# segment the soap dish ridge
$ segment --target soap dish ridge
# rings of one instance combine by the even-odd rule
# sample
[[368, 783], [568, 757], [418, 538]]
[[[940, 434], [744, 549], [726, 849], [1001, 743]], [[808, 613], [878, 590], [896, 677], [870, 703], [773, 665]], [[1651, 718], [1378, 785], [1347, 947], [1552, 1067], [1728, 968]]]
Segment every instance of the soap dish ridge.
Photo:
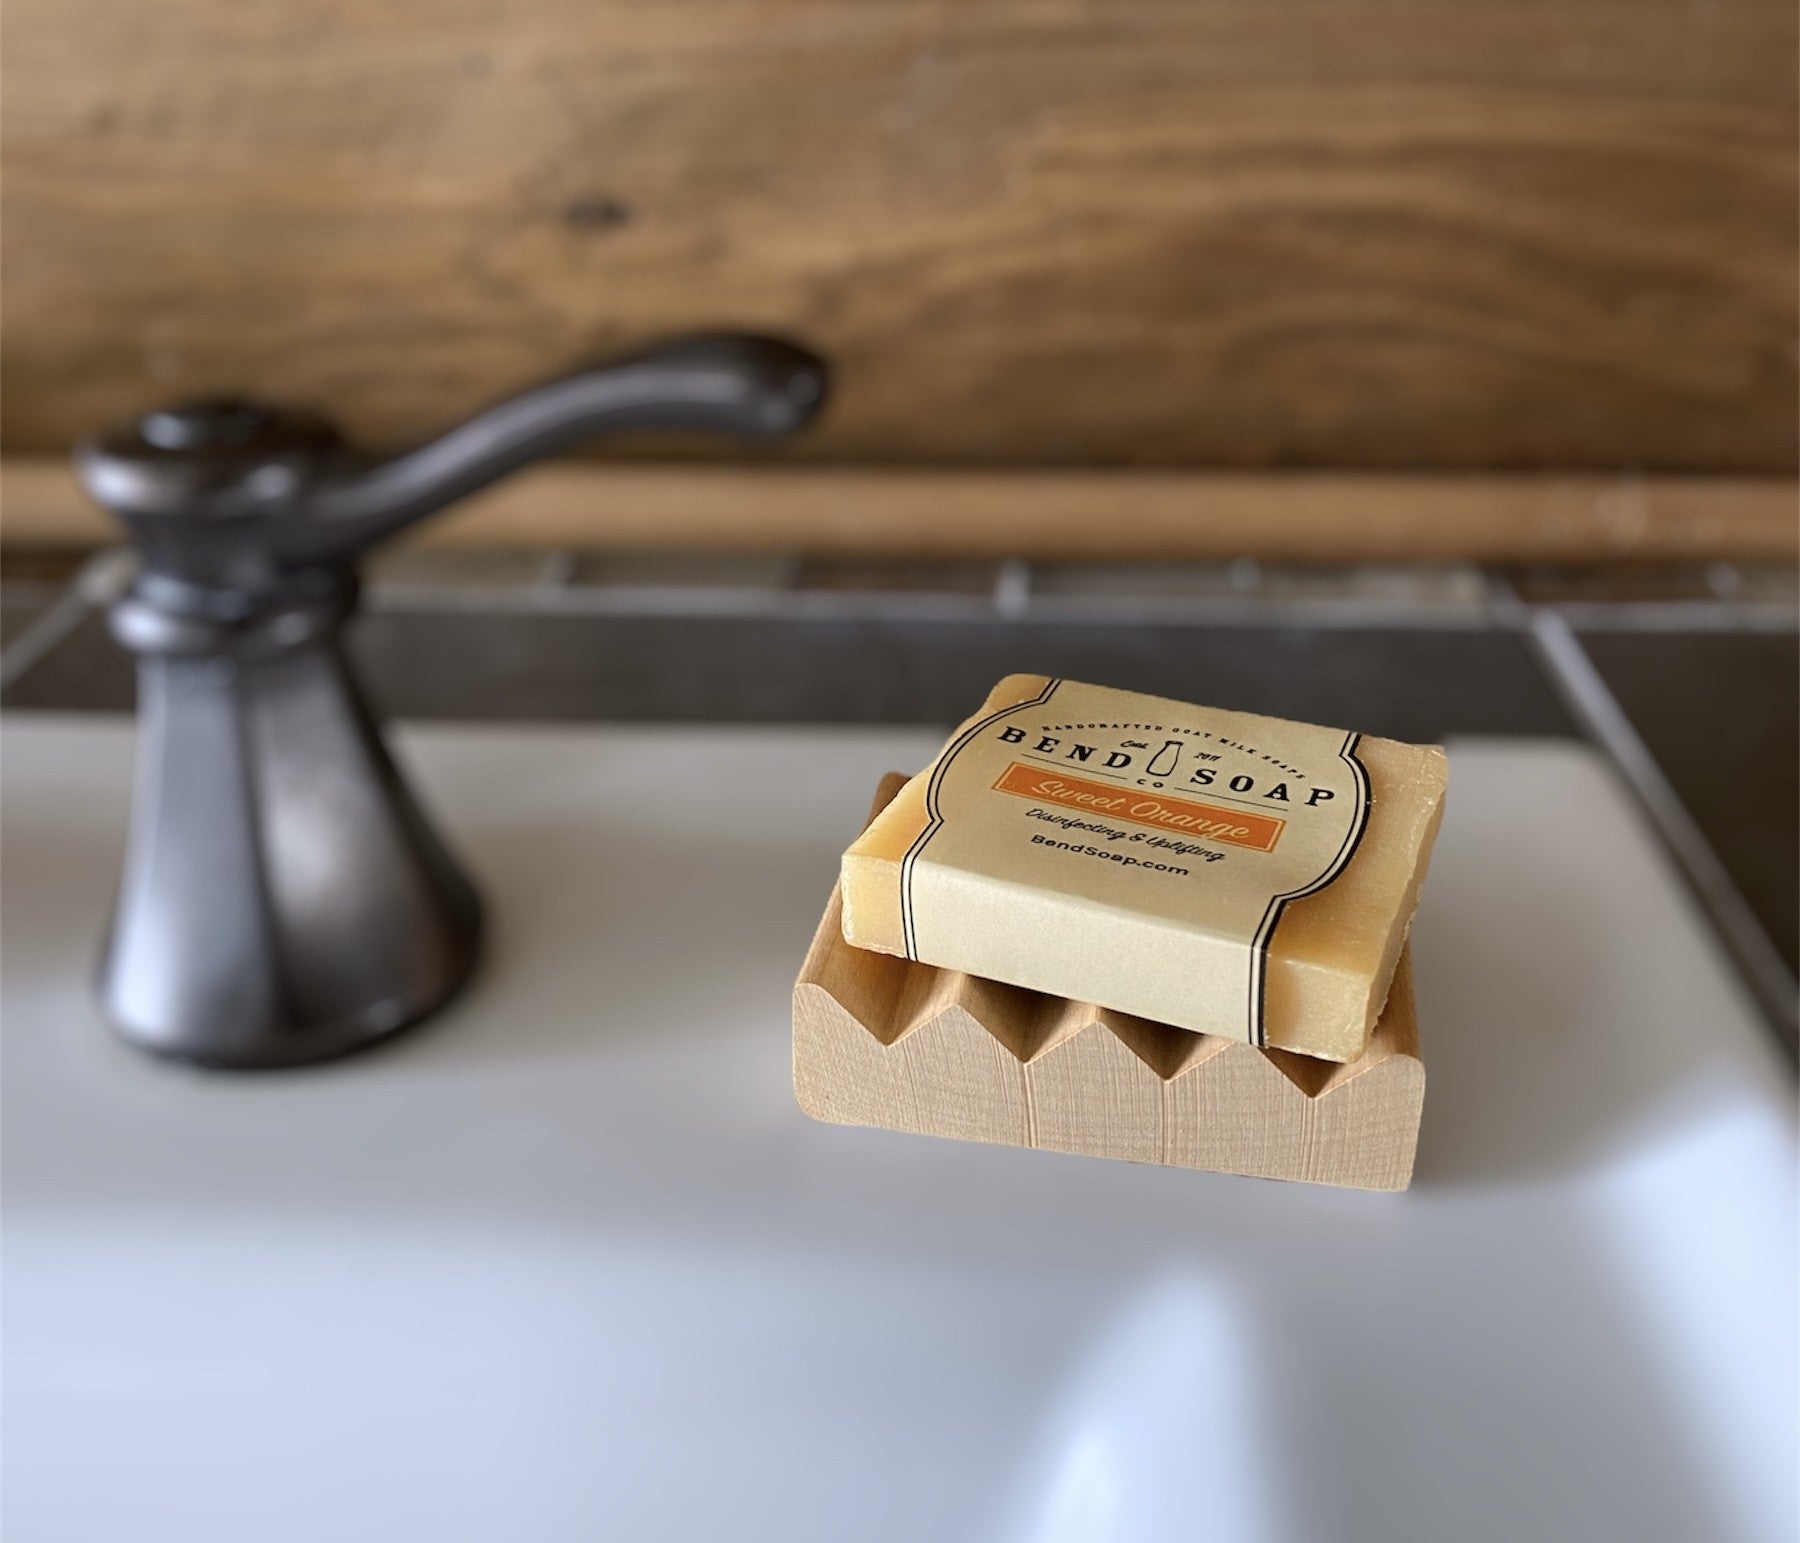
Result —
[[[1162, 1025], [1116, 1012], [852, 947], [842, 940], [841, 896], [835, 888], [794, 987], [794, 1085], [801, 1108], [818, 1120], [1159, 1164], [1377, 1190], [1403, 1190], [1411, 1180], [1424, 1087], [1408, 949], [1366, 1054], [1353, 1063], [1337, 1064]], [[875, 802], [881, 808], [905, 779], [890, 774]]]

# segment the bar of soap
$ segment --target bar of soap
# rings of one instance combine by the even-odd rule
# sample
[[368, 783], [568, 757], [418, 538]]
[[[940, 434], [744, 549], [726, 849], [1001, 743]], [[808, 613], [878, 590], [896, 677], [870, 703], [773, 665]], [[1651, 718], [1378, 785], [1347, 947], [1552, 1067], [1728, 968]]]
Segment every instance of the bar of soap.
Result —
[[[1227, 1041], [850, 947], [842, 938], [840, 894], [835, 890], [798, 977], [793, 998], [793, 1073], [796, 1098], [806, 1114], [823, 1121], [1181, 1167], [1378, 1190], [1406, 1189], [1412, 1173], [1426, 1082], [1406, 952], [1365, 1056], [1343, 1065]], [[907, 779], [894, 773], [881, 780], [872, 819]]]
[[926, 770], [910, 781], [842, 858], [842, 936], [851, 945], [1111, 1009], [1180, 1028], [1345, 1063], [1363, 1055], [1395, 974], [1442, 814], [1447, 768], [1442, 750], [1041, 676], [1006, 677]]

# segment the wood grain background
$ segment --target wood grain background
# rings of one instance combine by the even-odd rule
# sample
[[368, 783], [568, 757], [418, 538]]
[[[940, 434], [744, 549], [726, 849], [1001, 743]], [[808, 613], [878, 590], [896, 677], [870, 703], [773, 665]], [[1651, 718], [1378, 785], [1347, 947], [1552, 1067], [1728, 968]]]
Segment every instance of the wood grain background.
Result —
[[725, 322], [789, 330], [832, 354], [842, 382], [829, 422], [793, 453], [828, 460], [986, 464], [1783, 472], [1795, 465], [1796, 29], [1793, 0], [318, 0], [7, 0], [4, 72], [4, 446], [42, 452], [155, 399], [229, 386], [327, 406], [370, 441], [409, 438], [547, 371], [666, 330]]
[[[1505, 474], [1292, 473], [1004, 468], [966, 470], [906, 467], [599, 465], [566, 463], [541, 466], [498, 484], [406, 538], [424, 544], [486, 548], [809, 552], [863, 557], [1218, 558], [1249, 554], [1277, 560], [1697, 561], [1715, 558], [1792, 563], [1800, 553], [1800, 501], [1790, 480], [1770, 478]], [[117, 526], [82, 494], [62, 457], [10, 457], [0, 464], [0, 498], [6, 547], [90, 547], [117, 539]]]

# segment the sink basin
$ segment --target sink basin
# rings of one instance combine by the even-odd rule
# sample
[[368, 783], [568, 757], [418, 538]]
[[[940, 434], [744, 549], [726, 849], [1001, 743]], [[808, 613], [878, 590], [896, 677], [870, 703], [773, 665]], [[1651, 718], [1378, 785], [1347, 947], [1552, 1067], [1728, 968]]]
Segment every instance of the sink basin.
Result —
[[586, 1539], [971, 1540], [975, 1543], [1582, 1538], [1790, 1540], [1795, 1526], [1795, 1130], [1782, 1067], [1692, 906], [1604, 765], [1569, 743], [1468, 741], [1453, 746], [1450, 808], [1414, 941], [1429, 1087], [1415, 1188], [1398, 1197], [1331, 1191], [810, 1124], [789, 1089], [787, 991], [847, 840], [881, 771], [922, 765], [937, 739], [918, 730], [436, 729], [401, 735], [401, 750], [488, 893], [495, 931], [480, 984], [443, 1019], [364, 1059], [274, 1076], [211, 1076], [139, 1058], [98, 1023], [87, 984], [122, 845], [132, 738], [121, 720], [12, 716], [4, 738], [5, 1517], [20, 1540]]

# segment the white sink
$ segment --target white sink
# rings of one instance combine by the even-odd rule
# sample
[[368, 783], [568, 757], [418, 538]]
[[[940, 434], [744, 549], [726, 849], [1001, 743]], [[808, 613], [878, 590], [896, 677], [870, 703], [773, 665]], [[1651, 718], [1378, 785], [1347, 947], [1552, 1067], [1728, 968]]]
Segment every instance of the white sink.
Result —
[[1073, 1543], [1214, 1540], [1792, 1540], [1795, 1521], [1795, 1136], [1789, 1095], [1763, 1030], [1622, 792], [1585, 750], [1560, 744], [1473, 742], [1454, 747], [1450, 810], [1415, 939], [1429, 1088], [1416, 1187], [1401, 1197], [1337, 1192], [809, 1124], [789, 1090], [788, 986], [877, 774], [922, 763], [936, 736], [912, 731], [428, 730], [404, 746], [490, 897], [496, 933], [480, 987], [445, 1019], [368, 1058], [307, 1072], [218, 1077], [146, 1061], [108, 1038], [87, 987], [122, 840], [131, 738], [117, 721], [12, 717], [4, 741], [5, 1502], [8, 1540], [781, 1540]]

